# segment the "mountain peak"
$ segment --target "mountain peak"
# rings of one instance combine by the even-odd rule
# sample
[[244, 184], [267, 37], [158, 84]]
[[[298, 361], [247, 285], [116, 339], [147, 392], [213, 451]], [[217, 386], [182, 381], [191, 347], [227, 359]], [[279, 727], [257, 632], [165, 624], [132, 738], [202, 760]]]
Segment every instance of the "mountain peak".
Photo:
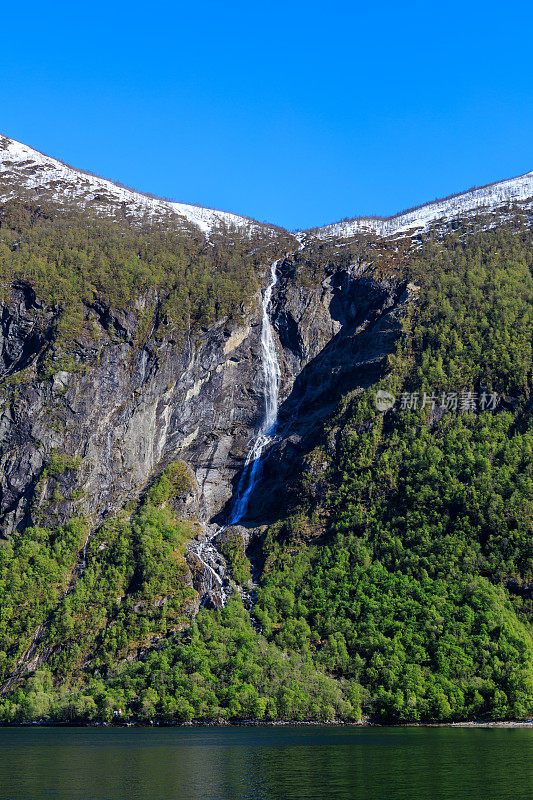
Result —
[[251, 219], [227, 212], [210, 209], [190, 204], [174, 202], [139, 192], [115, 182], [73, 167], [57, 159], [48, 156], [26, 145], [0, 134], [0, 199], [5, 201], [24, 194], [33, 200], [37, 198], [51, 200], [62, 205], [72, 204], [93, 209], [98, 213], [110, 213], [121, 207], [133, 215], [153, 220], [164, 219], [189, 223], [208, 235], [217, 229], [230, 228], [242, 233], [251, 234], [259, 228], [264, 229], [268, 227]]
[[[233, 213], [172, 201], [141, 192], [83, 170], [75, 168], [17, 141], [0, 134], [0, 200], [25, 197], [33, 201], [37, 199], [49, 200], [64, 206], [71, 205], [91, 209], [99, 214], [112, 214], [122, 209], [130, 215], [152, 221], [162, 220], [192, 225], [208, 236], [216, 230], [229, 229], [249, 236], [259, 230], [265, 232], [273, 227]], [[358, 217], [303, 231], [299, 234], [300, 238], [315, 237], [320, 239], [347, 238], [360, 234], [369, 234], [381, 237], [409, 236], [465, 216], [498, 211], [495, 220], [501, 220], [507, 206], [517, 204], [525, 210], [533, 210], [533, 170], [517, 177], [470, 189], [442, 199], [438, 199], [389, 217]]]
[[308, 230], [307, 234], [323, 239], [336, 238], [348, 238], [358, 234], [373, 234], [382, 237], [388, 237], [400, 235], [411, 235], [422, 232], [432, 225], [444, 224], [456, 218], [494, 211], [502, 211], [507, 206], [517, 204], [527, 210], [533, 209], [533, 170], [517, 177], [470, 189], [442, 199], [438, 199], [389, 217], [359, 217], [331, 224], [319, 228]]

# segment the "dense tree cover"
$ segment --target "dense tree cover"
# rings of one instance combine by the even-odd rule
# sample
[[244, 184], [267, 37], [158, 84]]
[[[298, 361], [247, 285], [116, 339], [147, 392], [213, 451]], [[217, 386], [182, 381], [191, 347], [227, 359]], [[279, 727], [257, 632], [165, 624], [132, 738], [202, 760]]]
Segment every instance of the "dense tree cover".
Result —
[[[404, 334], [390, 359], [388, 376], [367, 392], [348, 394], [329, 423], [323, 441], [310, 456], [309, 476], [303, 475], [297, 508], [269, 529], [264, 542], [265, 564], [252, 621], [235, 595], [223, 611], [203, 610], [189, 626], [195, 594], [187, 584], [182, 542], [192, 531], [174, 518], [168, 500], [188, 488], [184, 466], [172, 464], [152, 486], [131, 518], [122, 514], [90, 538], [87, 569], [55, 612], [44, 606], [25, 629], [26, 641], [34, 623], [49, 619], [41, 653], [49, 649], [45, 664], [0, 702], [0, 719], [159, 719], [164, 721], [254, 719], [357, 719], [362, 711], [383, 719], [405, 721], [524, 717], [533, 711], [533, 647], [529, 590], [533, 577], [533, 429], [530, 416], [533, 320], [533, 247], [521, 229], [500, 229], [462, 238], [461, 231], [422, 245], [414, 258], [400, 265], [418, 298], [404, 318]], [[39, 535], [45, 544], [67, 534], [47, 531], [20, 537], [21, 555], [11, 552], [5, 587], [9, 603], [36, 603], [27, 587], [17, 595], [8, 582], [15, 574], [34, 569], [31, 552], [23, 547]], [[495, 408], [441, 408], [440, 396], [449, 393], [499, 394]], [[385, 414], [376, 410], [373, 398], [378, 387], [396, 394], [415, 392], [430, 399], [411, 408], [399, 402]], [[242, 541], [230, 536], [222, 544], [238, 581], [249, 577]], [[67, 578], [78, 543], [50, 569], [60, 577], [42, 585], [44, 595]], [[312, 496], [321, 470], [321, 496]], [[314, 273], [306, 262], [303, 268], [311, 281]]]
[[19, 658], [30, 644], [32, 634], [56, 606], [65, 592], [77, 559], [77, 555], [87, 532], [82, 520], [72, 520], [67, 526], [53, 530], [35, 527], [27, 528], [21, 535], [6, 542], [0, 549], [0, 686], [4, 684]]
[[532, 475], [533, 430], [527, 410], [531, 388], [532, 278], [533, 249], [519, 236], [496, 230], [463, 242], [455, 237], [426, 246], [407, 276], [420, 287], [420, 302], [406, 321], [406, 334], [391, 361], [392, 372], [380, 387], [396, 393], [415, 390], [430, 397], [441, 392], [496, 391], [505, 397], [497, 410], [466, 414], [431, 406], [378, 413], [374, 408], [375, 389], [347, 402], [331, 427], [342, 427], [341, 443], [330, 462], [328, 477], [332, 491], [325, 504], [331, 541], [310, 546], [308, 533], [318, 522], [301, 509], [299, 515], [271, 530], [267, 542], [268, 556], [257, 615], [266, 634], [281, 646], [312, 653], [315, 661], [333, 674], [357, 679], [368, 692], [370, 710], [385, 717], [402, 720], [524, 716], [533, 709], [533, 648], [527, 603], [508, 594], [505, 587], [529, 583], [533, 577], [533, 484]]
[[503, 227], [465, 238], [451, 235], [442, 242], [427, 244], [410, 269], [410, 277], [422, 290], [420, 307], [415, 316], [411, 341], [414, 370], [410, 381], [421, 389], [429, 387], [436, 391], [468, 388], [479, 389], [481, 385], [527, 400], [531, 389], [533, 311], [533, 249], [530, 230], [514, 230]]
[[106, 681], [98, 677], [92, 678], [82, 690], [63, 687], [58, 691], [54, 689], [49, 669], [41, 669], [31, 677], [25, 688], [13, 692], [8, 701], [0, 705], [0, 720], [25, 720], [48, 715], [52, 720], [93, 719], [116, 720], [131, 718], [146, 721], [155, 717], [163, 721], [254, 719], [258, 720], [293, 719], [329, 720], [339, 717], [353, 721], [360, 717], [360, 688], [355, 681], [338, 681], [316, 669], [311, 659], [296, 653], [288, 653], [269, 643], [252, 628], [248, 613], [237, 599], [232, 599], [221, 612], [208, 612], [203, 610], [181, 641], [151, 652], [143, 659], [131, 665], [124, 661], [110, 673]]
[[36, 655], [47, 654], [46, 660], [55, 677], [61, 681], [85, 681], [88, 663], [91, 671], [106, 671], [114, 661], [149, 644], [155, 638], [161, 638], [189, 623], [194, 593], [186, 581], [187, 571], [183, 556], [183, 541], [190, 533], [185, 525], [176, 521], [167, 503], [171, 494], [184, 488], [183, 464], [170, 465], [150, 489], [139, 508], [129, 520], [125, 514], [111, 519], [90, 538], [86, 552], [87, 568], [82, 572], [83, 555], [79, 551], [87, 532], [82, 522], [73, 522], [65, 529], [27, 529], [22, 536], [10, 541], [0, 549], [1, 622], [3, 679], [9, 677], [19, 657], [26, 649], [36, 628], [43, 624]]
[[0, 207], [0, 281], [5, 293], [14, 279], [23, 280], [31, 284], [40, 298], [49, 304], [57, 304], [63, 312], [58, 321], [58, 332], [65, 340], [80, 333], [82, 304], [99, 299], [116, 308], [136, 308], [135, 300], [142, 298], [137, 307], [140, 317], [144, 313], [153, 319], [158, 300], [158, 323], [169, 325], [183, 331], [210, 324], [226, 315], [240, 315], [242, 306], [258, 288], [266, 264], [292, 246], [292, 239], [286, 232], [260, 229], [251, 237], [236, 235], [212, 235], [209, 241], [197, 230], [185, 224], [173, 230], [169, 226], [94, 217], [87, 212], [25, 205], [11, 200]]
[[217, 539], [217, 546], [219, 550], [224, 556], [231, 571], [232, 576], [239, 585], [246, 585], [251, 579], [251, 573], [250, 562], [246, 555], [246, 543], [242, 534], [237, 528], [232, 528], [223, 532]]
[[64, 678], [82, 673], [89, 658], [92, 669], [106, 670], [113, 660], [147, 645], [151, 641], [181, 627], [187, 619], [188, 602], [191, 592], [185, 581], [186, 570], [181, 546], [183, 531], [172, 519], [167, 509], [142, 508], [131, 523], [122, 519], [113, 520], [103, 527], [91, 542], [88, 554], [88, 567], [51, 620], [47, 637], [49, 641], [61, 641], [61, 650], [47, 661], [55, 674]]
[[[311, 654], [315, 662], [330, 673], [359, 681], [367, 690], [368, 710], [389, 719], [408, 720], [471, 718], [486, 715], [497, 717], [521, 717], [530, 712], [533, 701], [533, 647], [529, 629], [518, 620], [502, 586], [497, 588], [474, 572], [445, 574], [449, 552], [428, 555], [429, 546], [419, 546], [420, 563], [414, 564], [405, 541], [383, 529], [383, 538], [375, 545], [359, 528], [359, 534], [338, 534], [327, 546], [313, 547], [296, 558], [273, 551], [257, 614], [266, 635], [282, 647]], [[465, 541], [455, 537], [459, 547], [465, 549]], [[433, 570], [422, 567], [433, 560]], [[419, 540], [428, 536], [422, 529]], [[431, 549], [438, 552], [438, 540]]]

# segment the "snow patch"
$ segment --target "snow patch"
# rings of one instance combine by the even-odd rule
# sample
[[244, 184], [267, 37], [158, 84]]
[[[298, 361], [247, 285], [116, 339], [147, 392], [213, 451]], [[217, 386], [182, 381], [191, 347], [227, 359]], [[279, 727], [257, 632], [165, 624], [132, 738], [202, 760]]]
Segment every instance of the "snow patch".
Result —
[[524, 175], [468, 191], [445, 199], [432, 202], [410, 211], [387, 218], [358, 218], [343, 222], [339, 222], [306, 232], [306, 236], [313, 236], [320, 239], [335, 238], [347, 238], [359, 234], [373, 234], [383, 237], [389, 237], [401, 234], [417, 234], [427, 229], [430, 225], [447, 222], [455, 218], [485, 212], [492, 212], [511, 203], [521, 203], [525, 209], [533, 209], [533, 171]]
[[90, 205], [97, 213], [107, 212], [113, 207], [120, 206], [133, 216], [146, 217], [152, 221], [159, 219], [179, 219], [196, 227], [208, 236], [217, 229], [228, 227], [235, 232], [249, 235], [260, 230], [269, 230], [267, 226], [235, 214], [205, 208], [193, 205], [173, 202], [145, 195], [113, 182], [74, 168], [16, 141], [0, 135], [0, 201], [20, 197], [23, 191], [63, 204], [73, 203], [86, 207]]

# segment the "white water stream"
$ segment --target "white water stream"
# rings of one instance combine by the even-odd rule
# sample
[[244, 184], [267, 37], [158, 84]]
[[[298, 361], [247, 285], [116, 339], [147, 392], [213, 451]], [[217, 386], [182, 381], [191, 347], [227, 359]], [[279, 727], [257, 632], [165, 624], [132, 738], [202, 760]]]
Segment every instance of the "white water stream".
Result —
[[247, 511], [250, 496], [260, 476], [261, 461], [264, 450], [273, 441], [277, 421], [279, 388], [281, 372], [274, 340], [272, 324], [270, 320], [269, 311], [273, 290], [278, 280], [277, 269], [280, 258], [271, 265], [271, 279], [264, 293], [262, 304], [261, 350], [263, 374], [264, 417], [246, 459], [242, 475], [237, 488], [236, 497], [228, 521], [206, 542], [201, 544], [196, 552], [201, 561], [220, 586], [220, 592], [223, 604], [226, 596], [222, 586], [222, 580], [212, 567], [202, 557], [210, 552], [219, 555], [213, 543], [214, 539], [227, 528], [239, 522]]
[[263, 387], [265, 410], [264, 417], [252, 447], [249, 451], [237, 490], [237, 494], [232, 512], [226, 526], [234, 525], [243, 517], [247, 510], [250, 495], [258, 479], [260, 470], [262, 454], [274, 437], [278, 411], [278, 400], [280, 377], [280, 367], [274, 341], [273, 330], [269, 315], [269, 309], [273, 290], [277, 282], [277, 270], [279, 260], [271, 264], [271, 280], [265, 291], [262, 306], [262, 321], [261, 344], [264, 383]]

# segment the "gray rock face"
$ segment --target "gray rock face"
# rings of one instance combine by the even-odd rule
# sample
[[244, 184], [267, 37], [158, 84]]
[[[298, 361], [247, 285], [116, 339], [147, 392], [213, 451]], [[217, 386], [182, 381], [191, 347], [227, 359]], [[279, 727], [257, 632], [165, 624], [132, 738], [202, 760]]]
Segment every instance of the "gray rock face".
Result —
[[401, 327], [401, 318], [413, 293], [397, 278], [378, 280], [368, 264], [359, 260], [343, 268], [329, 267], [320, 285], [304, 287], [295, 282], [294, 260], [285, 264], [273, 302], [272, 319], [278, 335], [282, 359], [282, 402], [279, 409], [278, 436], [264, 460], [262, 478], [250, 500], [250, 525], [265, 525], [279, 517], [282, 504], [304, 468], [305, 457], [323, 434], [324, 421], [346, 393], [367, 388], [384, 374], [388, 355], [393, 352]]
[[[28, 524], [62, 522], [75, 513], [83, 514], [95, 526], [129, 502], [134, 501], [153, 476], [173, 458], [187, 462], [196, 480], [195, 490], [182, 503], [181, 513], [200, 520], [206, 534], [213, 534], [224, 519], [245, 458], [263, 414], [263, 396], [260, 337], [260, 294], [241, 325], [221, 322], [190, 337], [160, 336], [155, 328], [143, 344], [136, 341], [136, 316], [94, 304], [84, 308], [85, 323], [92, 328], [92, 336], [80, 335], [67, 361], [54, 350], [52, 331], [58, 312], [43, 305], [28, 286], [18, 285], [1, 308], [0, 366], [6, 381], [0, 425], [0, 527], [4, 537]], [[321, 429], [323, 418], [346, 391], [369, 385], [383, 370], [385, 357], [393, 349], [406, 293], [395, 281], [377, 282], [361, 261], [342, 269], [330, 267], [319, 285], [300, 287], [295, 272], [296, 256], [287, 258], [279, 265], [280, 276], [272, 302], [272, 319], [278, 339], [282, 377], [279, 435], [266, 460], [261, 488], [250, 505], [250, 525], [262, 524], [275, 514], [280, 491]], [[56, 453], [63, 457], [63, 469], [44, 470]], [[209, 576], [197, 582], [199, 587], [210, 582]]]
[[[155, 470], [177, 456], [191, 465], [199, 484], [199, 514], [205, 521], [218, 512], [231, 493], [231, 482], [240, 467], [260, 411], [261, 371], [257, 355], [259, 330], [255, 308], [246, 326], [226, 328], [223, 322], [187, 342], [150, 338], [143, 347], [135, 347], [133, 319], [86, 307], [85, 314], [96, 331], [95, 342], [78, 341], [72, 364], [62, 369], [59, 357], [54, 364], [50, 331], [54, 318], [53, 310], [40, 308], [36, 299], [28, 300], [18, 288], [2, 310], [3, 327], [0, 349], [9, 386], [5, 391], [0, 426], [0, 521], [4, 537], [25, 524], [53, 516], [61, 521], [76, 512], [86, 515], [95, 524], [137, 496]], [[43, 466], [55, 452], [79, 460], [79, 469], [66, 468], [60, 476], [43, 478]], [[45, 353], [52, 356], [53, 374], [43, 378], [39, 368]], [[66, 499], [52, 503], [53, 490]]]

